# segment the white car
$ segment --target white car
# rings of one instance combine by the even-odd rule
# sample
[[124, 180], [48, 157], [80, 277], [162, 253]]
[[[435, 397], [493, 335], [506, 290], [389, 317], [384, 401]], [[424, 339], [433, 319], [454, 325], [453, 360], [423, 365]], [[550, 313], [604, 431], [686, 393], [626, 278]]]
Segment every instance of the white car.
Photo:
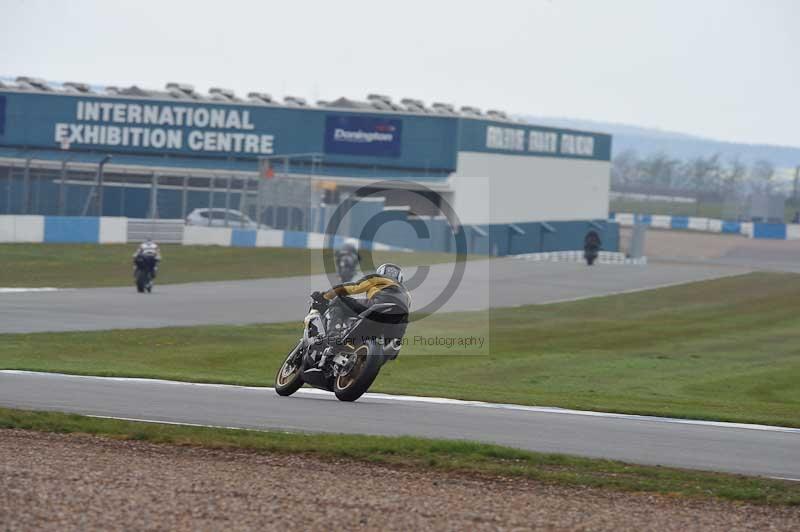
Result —
[[257, 224], [246, 215], [239, 211], [231, 209], [217, 208], [199, 208], [190, 212], [186, 219], [186, 224], [191, 225], [221, 227], [230, 227], [254, 229], [257, 228]]

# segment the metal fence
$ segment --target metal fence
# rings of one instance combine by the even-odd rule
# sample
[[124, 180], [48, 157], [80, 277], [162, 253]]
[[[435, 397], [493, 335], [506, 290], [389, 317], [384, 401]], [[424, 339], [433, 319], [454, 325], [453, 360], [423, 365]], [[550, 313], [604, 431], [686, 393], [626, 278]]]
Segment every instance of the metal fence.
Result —
[[127, 242], [141, 242], [149, 238], [161, 243], [172, 243], [179, 244], [183, 243], [184, 220], [167, 220], [145, 219], [140, 220], [134, 219], [129, 219], [127, 225]]
[[[194, 209], [216, 209], [222, 213], [233, 210], [243, 212], [255, 225], [302, 231], [310, 230], [315, 225], [313, 208], [322, 195], [312, 187], [311, 176], [289, 175], [288, 170], [269, 175], [260, 171], [238, 172], [161, 168], [151, 170], [137, 166], [88, 164], [67, 160], [53, 161], [32, 159], [0, 160], [0, 214], [26, 214], [76, 216], [120, 216], [136, 219], [185, 220]], [[247, 221], [236, 217], [224, 215], [219, 217], [205, 216], [209, 225], [247, 225]]]

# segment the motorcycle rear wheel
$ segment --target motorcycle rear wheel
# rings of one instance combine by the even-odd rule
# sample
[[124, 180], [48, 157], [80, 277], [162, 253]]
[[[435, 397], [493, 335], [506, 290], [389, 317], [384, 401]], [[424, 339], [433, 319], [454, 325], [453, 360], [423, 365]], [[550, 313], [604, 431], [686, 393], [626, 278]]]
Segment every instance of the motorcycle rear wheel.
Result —
[[301, 375], [302, 367], [302, 355], [297, 351], [302, 350], [302, 340], [300, 340], [295, 348], [289, 353], [276, 374], [275, 383], [275, 389], [279, 396], [289, 396], [296, 392], [304, 383]]
[[136, 288], [139, 293], [144, 293], [146, 289], [148, 281], [147, 277], [147, 273], [144, 271], [138, 271], [136, 278]]
[[339, 401], [352, 402], [361, 397], [369, 388], [377, 376], [383, 364], [383, 355], [378, 345], [371, 341], [357, 347], [352, 356], [356, 357], [354, 365], [346, 375], [339, 375], [334, 381], [334, 392]]

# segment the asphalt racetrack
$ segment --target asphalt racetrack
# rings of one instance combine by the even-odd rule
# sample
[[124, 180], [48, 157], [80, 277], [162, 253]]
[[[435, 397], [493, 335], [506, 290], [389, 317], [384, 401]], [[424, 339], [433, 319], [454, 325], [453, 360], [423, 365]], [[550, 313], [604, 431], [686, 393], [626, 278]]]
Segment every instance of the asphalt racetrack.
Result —
[[788, 429], [750, 425], [686, 421], [667, 419], [447, 400], [368, 394], [355, 403], [341, 403], [329, 392], [305, 389], [288, 398], [279, 397], [272, 389], [170, 382], [153, 380], [88, 377], [8, 371], [0, 371], [0, 405], [7, 407], [68, 412], [149, 421], [255, 429], [278, 429], [291, 431], [398, 435], [482, 441], [536, 451], [561, 453], [622, 460], [630, 462], [785, 478], [800, 479], [800, 429]]
[[[800, 479], [800, 429], [787, 429], [536, 408], [368, 394], [354, 404], [342, 403], [326, 392], [304, 389], [291, 398], [279, 398], [272, 389], [55, 375], [2, 371], [0, 375], [0, 406], [39, 410], [51, 410], [150, 421], [259, 429], [414, 436], [483, 441], [525, 449], [623, 460], [630, 462]], [[151, 295], [136, 294], [134, 287], [0, 293], [0, 333], [90, 330], [291, 321], [303, 319], [309, 292], [331, 285], [324, 276], [157, 286]], [[586, 298], [747, 273], [751, 268], [731, 265], [656, 263], [645, 266], [602, 265], [590, 268], [577, 263], [537, 263], [516, 259], [469, 262], [461, 282], [447, 299], [440, 311], [474, 310]], [[454, 265], [434, 265], [423, 283], [410, 279], [415, 309], [420, 310], [445, 291]]]
[[[238, 324], [301, 321], [307, 309], [308, 295], [332, 284], [325, 276], [320, 276], [166, 285], [156, 285], [152, 294], [137, 294], [132, 282], [130, 287], [0, 293], [0, 333], [48, 332], [220, 324]], [[451, 295], [446, 289], [454, 271], [452, 263], [433, 266], [421, 284], [412, 275], [407, 284], [412, 290], [414, 311], [434, 311], [428, 305], [443, 293], [444, 303], [438, 311], [462, 311], [545, 303], [611, 294], [746, 273], [752, 269], [744, 266], [654, 263], [647, 266], [623, 265], [600, 265], [590, 268], [581, 263], [537, 263], [516, 259], [467, 261], [463, 277]]]

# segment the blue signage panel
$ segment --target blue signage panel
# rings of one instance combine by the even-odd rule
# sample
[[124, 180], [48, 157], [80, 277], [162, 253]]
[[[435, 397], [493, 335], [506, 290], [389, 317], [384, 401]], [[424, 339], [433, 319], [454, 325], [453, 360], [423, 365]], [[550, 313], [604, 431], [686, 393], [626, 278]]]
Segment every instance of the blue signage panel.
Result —
[[0, 95], [5, 101], [5, 135], [0, 136], [0, 148], [16, 148], [50, 150], [57, 154], [64, 143], [72, 153], [109, 153], [122, 157], [170, 157], [162, 164], [177, 164], [193, 160], [208, 165], [233, 165], [255, 160], [259, 157], [286, 154], [327, 152], [325, 163], [331, 163], [330, 170], [354, 175], [362, 168], [392, 176], [419, 175], [439, 176], [455, 170], [458, 120], [454, 117], [436, 116], [382, 116], [377, 113], [349, 112], [259, 105], [108, 96], [42, 93], [3, 90]]
[[459, 150], [531, 156], [600, 160], [609, 161], [611, 156], [611, 136], [606, 134], [523, 124], [507, 123], [465, 118], [460, 121]]
[[0, 135], [4, 135], [5, 131], [5, 116], [6, 100], [4, 96], [0, 95]]
[[326, 119], [324, 148], [326, 153], [365, 156], [390, 157], [397, 158], [401, 156], [401, 149], [402, 121], [398, 119], [349, 115], [328, 115]]

